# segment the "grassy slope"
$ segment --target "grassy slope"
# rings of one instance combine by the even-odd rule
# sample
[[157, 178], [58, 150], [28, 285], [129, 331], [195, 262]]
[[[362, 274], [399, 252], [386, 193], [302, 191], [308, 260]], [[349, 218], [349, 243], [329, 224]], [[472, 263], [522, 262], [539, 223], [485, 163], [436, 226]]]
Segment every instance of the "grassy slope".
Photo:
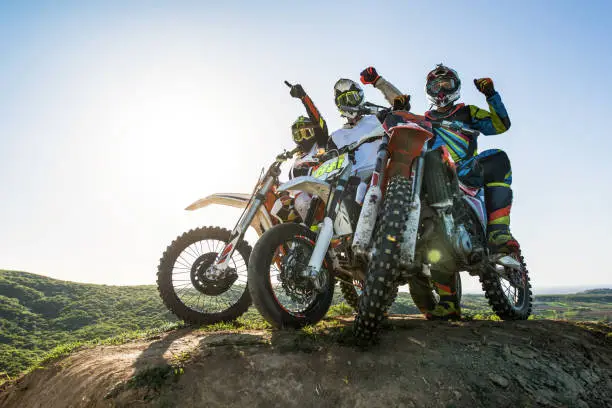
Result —
[[[30, 273], [0, 270], [0, 382], [9, 375], [13, 376], [43, 359], [69, 351], [83, 344], [92, 344], [120, 342], [132, 338], [145, 336], [153, 330], [163, 329], [176, 320], [164, 307], [154, 286], [115, 286], [82, 284], [57, 280]], [[537, 296], [535, 304], [535, 317], [609, 321], [612, 316], [611, 292], [571, 295]], [[462, 304], [466, 318], [490, 318], [492, 313], [482, 295], [465, 295]], [[390, 313], [419, 314], [408, 293], [400, 293]], [[251, 309], [232, 328], [263, 328], [268, 327], [255, 310]], [[330, 314], [346, 314], [352, 311], [344, 304], [338, 304], [331, 309]], [[335, 304], [343, 301], [337, 290]], [[206, 329], [230, 328], [222, 325]]]
[[39, 358], [45, 352], [57, 346], [73, 342], [107, 338], [128, 331], [152, 329], [177, 320], [164, 308], [154, 286], [143, 286], [125, 287], [101, 285], [82, 284], [57, 280], [29, 273], [0, 270], [0, 373], [5, 372], [12, 375], [21, 371]]

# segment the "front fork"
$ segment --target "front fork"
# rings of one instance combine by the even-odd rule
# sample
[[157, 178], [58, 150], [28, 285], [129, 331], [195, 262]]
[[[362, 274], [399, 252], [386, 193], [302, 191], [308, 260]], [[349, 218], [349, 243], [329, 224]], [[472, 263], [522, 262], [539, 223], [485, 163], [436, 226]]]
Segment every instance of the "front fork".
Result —
[[420, 194], [422, 186], [424, 167], [424, 155], [426, 151], [425, 148], [422, 153], [414, 161], [414, 173], [411, 192], [407, 210], [408, 215], [402, 235], [402, 240], [400, 244], [400, 267], [407, 268], [413, 265], [415, 260], [416, 244], [420, 222], [421, 208], [421, 201]]
[[368, 252], [379, 211], [380, 205], [382, 201], [382, 183], [385, 177], [385, 169], [389, 156], [388, 144], [389, 142], [389, 136], [385, 134], [377, 154], [375, 169], [371, 178], [370, 185], [363, 201], [362, 208], [353, 237], [352, 249], [354, 256], [368, 262], [370, 257]]
[[255, 194], [250, 203], [232, 231], [229, 241], [218, 256], [216, 262], [208, 268], [207, 275], [212, 279], [221, 279], [232, 269], [228, 266], [235, 250], [239, 243], [243, 239], [246, 232], [260, 208], [264, 202], [267, 194], [274, 184], [275, 179], [274, 175], [269, 175], [265, 180], [261, 188]]
[[[334, 232], [334, 222], [345, 194], [345, 189], [353, 166], [350, 163], [342, 172], [332, 195], [329, 200], [325, 217], [319, 229], [314, 248], [307, 267], [302, 273], [304, 277], [311, 280], [316, 290], [322, 292], [325, 288], [325, 277], [321, 275], [321, 267], [329, 249]], [[328, 268], [330, 270], [331, 264]]]
[[[382, 184], [385, 177], [385, 169], [389, 154], [388, 146], [389, 137], [385, 135], [378, 152], [376, 166], [364, 202], [353, 240], [352, 248], [354, 255], [366, 260], [370, 258], [368, 251], [371, 243], [372, 237], [382, 200]], [[422, 152], [413, 162], [413, 186], [407, 209], [408, 215], [400, 246], [400, 266], [407, 267], [414, 263], [416, 245], [421, 209], [420, 190], [421, 192], [424, 167], [424, 156], [426, 149], [424, 148]]]

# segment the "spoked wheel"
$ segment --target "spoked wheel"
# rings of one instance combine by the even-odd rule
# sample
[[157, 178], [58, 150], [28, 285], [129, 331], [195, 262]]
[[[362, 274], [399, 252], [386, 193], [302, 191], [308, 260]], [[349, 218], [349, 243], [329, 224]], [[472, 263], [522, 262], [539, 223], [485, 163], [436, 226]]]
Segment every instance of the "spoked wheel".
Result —
[[212, 274], [210, 268], [215, 262], [219, 253], [223, 250], [230, 237], [231, 231], [219, 228], [205, 227], [191, 230], [178, 237], [165, 251], [158, 267], [158, 290], [165, 305], [178, 317], [188, 323], [205, 324], [234, 320], [245, 312], [251, 303], [247, 285], [247, 264], [251, 249], [245, 241], [240, 241], [229, 262], [229, 269], [220, 274]]
[[359, 306], [359, 301], [363, 291], [363, 282], [359, 280], [353, 280], [353, 282], [351, 283], [344, 281], [340, 281], [340, 288], [344, 299], [349, 306], [355, 311], [357, 311]]
[[519, 253], [516, 257], [522, 267], [518, 270], [498, 265], [488, 265], [483, 272], [480, 278], [481, 284], [490, 305], [497, 315], [504, 320], [524, 320], [528, 318], [531, 313], [532, 307], [532, 294], [530, 280], [524, 259]]
[[[340, 281], [340, 288], [343, 296], [347, 304], [356, 312], [358, 311], [359, 304], [361, 297], [363, 293], [364, 286], [364, 282], [359, 280], [353, 280], [352, 284], [345, 281]], [[389, 308], [397, 297], [398, 291], [398, 286], [393, 286], [394, 291], [390, 297], [388, 303]], [[387, 311], [385, 316], [389, 314]]]
[[305, 227], [294, 223], [277, 225], [264, 233], [255, 246], [249, 264], [248, 280], [250, 292], [255, 306], [265, 319], [276, 328], [292, 327], [297, 328], [316, 323], [324, 317], [332, 302], [334, 287], [330, 260], [326, 258], [316, 283], [307, 274], [307, 267], [315, 244], [316, 234]]

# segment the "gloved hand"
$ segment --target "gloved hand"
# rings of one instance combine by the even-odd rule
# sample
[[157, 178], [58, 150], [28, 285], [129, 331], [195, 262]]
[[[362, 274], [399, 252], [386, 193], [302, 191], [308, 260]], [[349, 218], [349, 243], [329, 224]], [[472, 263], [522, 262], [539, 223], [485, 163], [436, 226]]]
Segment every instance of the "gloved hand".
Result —
[[370, 84], [375, 85], [376, 81], [381, 78], [380, 77], [374, 67], [369, 67], [365, 69], [360, 73], [360, 81], [364, 84]]
[[405, 95], [400, 95], [394, 98], [393, 103], [393, 110], [404, 110], [409, 111], [411, 107], [410, 102], [410, 95], [407, 95], [403, 94]]
[[494, 95], [495, 91], [493, 82], [491, 78], [482, 78], [478, 79], [474, 79], [474, 83], [478, 90], [486, 96], [487, 98]]
[[300, 99], [306, 96], [306, 94], [303, 88], [300, 84], [296, 84], [296, 85], [291, 86], [290, 93], [291, 96], [295, 98], [299, 98]]

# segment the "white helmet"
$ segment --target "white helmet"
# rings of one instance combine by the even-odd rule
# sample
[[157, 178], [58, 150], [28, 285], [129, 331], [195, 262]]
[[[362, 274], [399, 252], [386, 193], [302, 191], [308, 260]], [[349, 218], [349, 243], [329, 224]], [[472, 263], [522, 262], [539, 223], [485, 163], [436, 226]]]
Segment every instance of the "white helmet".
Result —
[[361, 87], [356, 82], [349, 79], [341, 78], [335, 83], [334, 88], [335, 103], [342, 116], [351, 119], [353, 119], [359, 115], [354, 112], [347, 112], [342, 109], [343, 106], [353, 107], [357, 107], [364, 102], [364, 93]]
[[425, 89], [427, 97], [433, 105], [439, 108], [445, 107], [459, 99], [460, 93], [461, 82], [456, 71], [439, 63], [435, 69], [428, 73], [426, 83]]

